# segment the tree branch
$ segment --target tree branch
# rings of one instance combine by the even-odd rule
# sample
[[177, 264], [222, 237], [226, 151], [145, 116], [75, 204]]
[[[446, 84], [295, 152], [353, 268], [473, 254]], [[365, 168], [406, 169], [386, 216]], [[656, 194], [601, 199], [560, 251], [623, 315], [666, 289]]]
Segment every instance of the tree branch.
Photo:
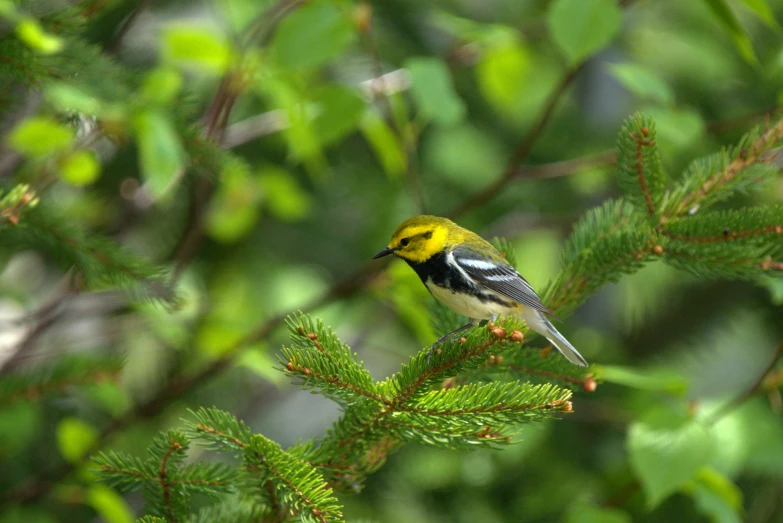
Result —
[[775, 368], [776, 364], [783, 356], [783, 339], [778, 343], [770, 362], [763, 371], [749, 388], [727, 404], [711, 415], [706, 422], [707, 425], [713, 425], [746, 402], [761, 389], [765, 379]]
[[484, 204], [493, 198], [509, 181], [515, 177], [520, 170], [522, 163], [527, 160], [534, 146], [547, 127], [559, 102], [567, 90], [584, 67], [584, 62], [566, 70], [549, 96], [544, 106], [532, 127], [514, 150], [503, 174], [484, 189], [480, 191], [448, 213], [449, 217], [458, 217]]
[[[706, 196], [732, 179], [740, 172], [751, 165], [764, 161], [762, 157], [763, 153], [783, 137], [783, 118], [765, 131], [749, 148], [728, 164], [725, 168], [703, 183], [702, 186], [692, 192], [684, 198], [671, 214], [672, 218], [683, 216]], [[662, 224], [667, 220], [666, 216], [662, 216]]]
[[159, 482], [162, 489], [164, 506], [166, 507], [168, 519], [170, 523], [176, 523], [176, 519], [174, 516], [174, 510], [171, 501], [171, 492], [170, 485], [167, 479], [168, 473], [167, 467], [169, 459], [174, 452], [182, 448], [179, 442], [171, 440], [168, 450], [163, 457], [159, 471]]

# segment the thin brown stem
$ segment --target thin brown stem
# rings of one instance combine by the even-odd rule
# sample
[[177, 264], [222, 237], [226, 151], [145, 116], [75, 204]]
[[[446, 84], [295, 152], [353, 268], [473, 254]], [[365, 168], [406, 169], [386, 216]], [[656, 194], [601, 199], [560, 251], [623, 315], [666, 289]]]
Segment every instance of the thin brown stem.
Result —
[[713, 425], [742, 405], [756, 394], [761, 389], [766, 377], [772, 373], [777, 363], [783, 356], [783, 339], [778, 344], [769, 363], [760, 374], [750, 387], [724, 406], [718, 410], [706, 421], [707, 425]]
[[508, 182], [515, 177], [520, 170], [521, 166], [528, 158], [538, 140], [549, 124], [556, 108], [565, 93], [584, 67], [584, 62], [566, 70], [551, 93], [532, 127], [514, 150], [502, 175], [484, 189], [480, 191], [448, 213], [449, 217], [458, 217], [484, 204], [495, 197]]
[[168, 449], [161, 462], [161, 465], [159, 471], [159, 480], [163, 494], [163, 501], [166, 508], [168, 521], [171, 523], [176, 523], [176, 519], [174, 515], [174, 509], [171, 500], [171, 486], [168, 480], [168, 462], [172, 454], [178, 450], [179, 450], [183, 447], [177, 442], [172, 440]]
[[140, 0], [138, 4], [120, 24], [116, 32], [109, 43], [107, 45], [107, 54], [114, 55], [118, 52], [123, 40], [142, 12], [148, 8], [152, 4], [152, 0]]
[[[783, 118], [768, 129], [752, 144], [732, 161], [723, 169], [707, 180], [698, 188], [687, 195], [671, 212], [667, 213], [669, 217], [676, 218], [684, 215], [706, 197], [731, 180], [739, 173], [751, 165], [765, 161], [762, 157], [766, 151], [783, 137]], [[661, 223], [666, 223], [668, 216], [662, 216]]]

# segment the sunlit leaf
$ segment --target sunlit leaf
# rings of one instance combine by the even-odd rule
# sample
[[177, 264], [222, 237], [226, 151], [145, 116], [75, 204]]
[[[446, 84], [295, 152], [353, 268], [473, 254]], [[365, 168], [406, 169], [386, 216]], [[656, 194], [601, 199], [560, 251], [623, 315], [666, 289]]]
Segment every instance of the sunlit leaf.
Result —
[[771, 8], [766, 0], [742, 0], [746, 7], [752, 11], [755, 15], [769, 26], [773, 28], [780, 29], [780, 25], [778, 23]]
[[102, 484], [93, 484], [86, 490], [86, 501], [106, 523], [132, 523], [135, 519], [133, 512], [128, 504], [122, 496], [114, 490]]
[[339, 7], [333, 3], [323, 1], [309, 2], [290, 14], [281, 22], [271, 42], [270, 50], [279, 65], [293, 69], [320, 67], [335, 58], [351, 43], [355, 40], [356, 35], [353, 23]]
[[527, 48], [516, 40], [512, 39], [503, 44], [489, 48], [484, 53], [481, 60], [476, 66], [475, 71], [482, 94], [491, 102], [502, 109], [515, 105], [524, 83], [531, 71], [531, 60]]
[[75, 151], [63, 159], [60, 163], [60, 178], [67, 183], [76, 186], [82, 186], [92, 184], [98, 179], [100, 172], [100, 165], [93, 152], [89, 150], [82, 149]]
[[74, 132], [66, 126], [51, 119], [39, 116], [30, 118], [22, 122], [13, 130], [8, 139], [9, 144], [24, 155], [33, 158], [42, 158], [66, 150], [71, 147], [74, 139]]
[[171, 121], [161, 112], [153, 110], [148, 110], [138, 113], [134, 119], [133, 124], [139, 150], [142, 176], [152, 194], [156, 197], [161, 197], [173, 186], [182, 170], [185, 157], [183, 147]]
[[267, 381], [276, 385], [282, 385], [286, 380], [286, 376], [278, 371], [276, 367], [277, 362], [262, 345], [256, 345], [244, 349], [238, 359], [237, 364], [250, 370]]
[[61, 454], [66, 461], [73, 463], [79, 462], [91, 448], [98, 438], [98, 431], [91, 425], [77, 418], [72, 417], [68, 417], [61, 420], [57, 426], [56, 432], [57, 440], [57, 446]]
[[405, 65], [411, 76], [412, 82], [411, 88], [414, 99], [421, 114], [428, 120], [438, 124], [447, 125], [455, 124], [464, 118], [466, 111], [465, 105], [455, 92], [450, 73], [445, 63], [441, 59], [417, 57], [409, 59]]
[[704, 136], [705, 130], [704, 120], [697, 110], [686, 108], [676, 108], [649, 106], [641, 110], [655, 121], [659, 147], [660, 150], [672, 154], [692, 148]]
[[25, 18], [18, 23], [16, 27], [16, 32], [19, 38], [31, 48], [43, 54], [55, 54], [62, 50], [64, 43], [62, 39], [45, 31], [38, 22], [37, 20], [30, 18]]
[[312, 204], [310, 196], [297, 182], [293, 175], [285, 170], [274, 166], [266, 166], [259, 171], [260, 182], [264, 192], [266, 205], [272, 215], [280, 221], [291, 222], [299, 220], [305, 217], [311, 208]]
[[65, 82], [52, 82], [45, 87], [45, 98], [58, 109], [62, 111], [71, 111], [90, 114], [100, 114], [102, 107], [101, 101], [78, 87]]
[[423, 143], [422, 150], [422, 160], [441, 174], [446, 182], [451, 183], [469, 190], [475, 190], [487, 184], [489, 176], [501, 171], [506, 161], [506, 152], [484, 130], [473, 127], [466, 122], [462, 124], [446, 128], [436, 128]]
[[366, 110], [360, 125], [362, 132], [375, 153], [387, 175], [392, 176], [401, 176], [407, 169], [405, 153], [398, 137], [375, 110]]
[[699, 511], [715, 523], [739, 523], [743, 522], [742, 513], [742, 491], [730, 479], [711, 468], [704, 467], [699, 472], [694, 482], [685, 489], [692, 496]]
[[611, 42], [619, 32], [622, 20], [622, 11], [614, 0], [555, 0], [551, 5], [549, 12], [549, 25], [553, 38], [567, 56], [571, 64], [577, 64], [599, 51]]
[[316, 90], [313, 94], [313, 99], [319, 106], [319, 111], [312, 124], [315, 133], [323, 146], [335, 143], [351, 132], [357, 129], [360, 120], [365, 108], [365, 103], [353, 90], [337, 85], [326, 85]]
[[142, 96], [147, 100], [154, 103], [165, 105], [173, 102], [180, 91], [182, 87], [183, 81], [182, 75], [177, 71], [171, 68], [161, 67], [153, 70], [146, 74], [141, 89]]
[[168, 62], [197, 69], [203, 72], [218, 75], [222, 74], [228, 66], [232, 57], [232, 50], [226, 39], [211, 28], [188, 26], [171, 26], [164, 30], [163, 47], [163, 56]]
[[229, 243], [234, 242], [246, 236], [255, 225], [260, 214], [260, 205], [261, 193], [258, 182], [252, 177], [248, 167], [244, 163], [236, 162], [229, 162], [222, 174], [222, 181], [207, 213], [205, 226], [208, 234], [213, 238], [219, 241]]
[[688, 388], [687, 380], [682, 376], [671, 371], [655, 370], [644, 371], [633, 368], [627, 367], [604, 365], [594, 365], [594, 371], [597, 378], [607, 382], [626, 386], [642, 390], [664, 391], [680, 395], [684, 394]]
[[288, 125], [284, 132], [292, 157], [303, 162], [309, 174], [316, 176], [324, 173], [328, 167], [319, 138], [314, 128], [313, 119], [315, 109], [303, 90], [303, 88], [285, 74], [270, 70], [256, 86], [261, 93], [271, 101], [274, 106], [284, 111]]
[[613, 64], [610, 67], [612, 74], [630, 91], [639, 97], [644, 99], [648, 99], [665, 104], [673, 104], [675, 98], [673, 89], [661, 78], [651, 70], [637, 64], [629, 63]]
[[653, 508], [671, 494], [677, 491], [694, 479], [701, 468], [709, 463], [713, 450], [713, 442], [707, 429], [700, 423], [693, 420], [684, 412], [659, 408], [640, 421], [635, 422], [629, 427], [627, 443], [632, 468], [639, 479], [646, 495], [648, 507]]

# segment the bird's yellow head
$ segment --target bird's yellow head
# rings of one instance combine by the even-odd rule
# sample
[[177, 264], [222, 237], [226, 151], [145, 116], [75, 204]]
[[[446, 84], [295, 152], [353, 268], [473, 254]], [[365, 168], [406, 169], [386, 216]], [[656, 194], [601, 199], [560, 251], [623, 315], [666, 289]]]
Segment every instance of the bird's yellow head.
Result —
[[423, 215], [411, 218], [402, 223], [394, 233], [387, 247], [373, 257], [378, 258], [392, 254], [411, 262], [418, 263], [424, 262], [447, 247], [459, 241], [456, 237], [464, 230], [448, 219], [434, 216]]

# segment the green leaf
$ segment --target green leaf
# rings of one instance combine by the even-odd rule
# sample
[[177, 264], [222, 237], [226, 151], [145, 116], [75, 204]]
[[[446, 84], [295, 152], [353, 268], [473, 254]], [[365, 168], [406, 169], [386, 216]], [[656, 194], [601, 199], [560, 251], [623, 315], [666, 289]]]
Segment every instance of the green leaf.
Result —
[[92, 184], [98, 179], [100, 172], [100, 165], [94, 154], [91, 150], [77, 150], [63, 159], [60, 163], [60, 178], [67, 183], [76, 186], [82, 186]]
[[45, 96], [48, 102], [52, 104], [61, 111], [67, 112], [70, 111], [91, 114], [100, 114], [102, 109], [100, 100], [76, 86], [63, 82], [52, 82], [45, 86]]
[[632, 468], [639, 479], [646, 494], [648, 507], [652, 509], [671, 494], [677, 491], [695, 478], [700, 469], [711, 460], [713, 442], [709, 433], [703, 425], [691, 419], [685, 412], [660, 408], [652, 413], [643, 420], [633, 423], [629, 429], [627, 443]]
[[778, 305], [783, 305], [783, 279], [779, 278], [765, 277], [761, 279], [761, 281], [763, 286], [766, 287], [770, 294], [770, 298], [773, 304]]
[[135, 117], [133, 125], [139, 150], [142, 176], [153, 196], [157, 198], [161, 197], [173, 186], [183, 167], [184, 159], [184, 150], [172, 123], [163, 113], [155, 110], [147, 110], [140, 113]]
[[78, 464], [98, 439], [98, 431], [91, 425], [77, 418], [72, 417], [68, 417], [61, 420], [57, 426], [56, 431], [57, 445], [60, 452], [66, 461]]
[[700, 470], [693, 484], [688, 486], [686, 490], [693, 498], [698, 510], [709, 518], [713, 523], [739, 523], [743, 522], [742, 513], [742, 491], [728, 478], [712, 468], [705, 467]]
[[597, 379], [642, 390], [663, 391], [678, 395], [684, 395], [688, 389], [688, 382], [683, 376], [667, 370], [655, 370], [641, 371], [637, 369], [626, 367], [595, 364], [591, 368]]
[[250, 370], [263, 379], [277, 386], [282, 385], [285, 380], [285, 375], [279, 372], [277, 368], [275, 359], [270, 356], [264, 345], [259, 344], [245, 348], [241, 353], [237, 360], [237, 364]]
[[705, 134], [705, 123], [699, 112], [693, 109], [685, 108], [645, 107], [641, 110], [655, 121], [658, 138], [658, 149], [664, 151], [669, 155], [684, 151], [694, 146]]
[[737, 49], [744, 60], [751, 65], [759, 65], [758, 59], [755, 54], [753, 48], [750, 38], [726, 0], [704, 0], [710, 9], [717, 18], [720, 23], [728, 33]]
[[627, 513], [615, 508], [603, 508], [579, 503], [569, 513], [566, 523], [632, 523], [631, 516]]
[[134, 520], [133, 512], [123, 497], [114, 490], [107, 486], [100, 484], [93, 484], [87, 489], [86, 496], [86, 501], [106, 523], [132, 523]]
[[365, 112], [359, 127], [375, 153], [387, 175], [391, 177], [398, 177], [407, 171], [407, 165], [406, 156], [402, 146], [397, 136], [375, 110], [369, 109]]
[[281, 168], [273, 166], [265, 166], [259, 173], [261, 185], [265, 194], [265, 202], [272, 215], [280, 221], [291, 222], [300, 220], [307, 216], [312, 206], [312, 200], [309, 194], [297, 182], [293, 174]]
[[191, 26], [171, 26], [164, 31], [163, 44], [163, 52], [164, 60], [182, 66], [195, 68], [205, 73], [216, 75], [220, 75], [225, 72], [232, 59], [232, 49], [224, 36], [207, 27], [199, 28]]
[[319, 106], [320, 110], [312, 123], [313, 129], [323, 147], [335, 143], [357, 128], [365, 109], [365, 103], [354, 90], [338, 85], [330, 84], [315, 90], [313, 94], [313, 99]]
[[[0, 458], [7, 459], [11, 456], [15, 455], [32, 443], [43, 433], [43, 422], [44, 418], [42, 404], [30, 402], [20, 401], [0, 408], [0, 427], [11, 427], [15, 429], [0, 431]], [[4, 396], [3, 400], [8, 401], [10, 398]]]
[[772, 10], [766, 0], [741, 0], [745, 5], [749, 9], [760, 19], [770, 27], [776, 29], [780, 29], [780, 26], [775, 18]]
[[675, 99], [674, 91], [667, 83], [651, 70], [637, 64], [629, 63], [615, 64], [610, 65], [610, 69], [613, 75], [622, 83], [624, 87], [637, 96], [643, 99], [648, 99], [665, 104], [673, 104]]
[[213, 4], [214, 8], [219, 10], [230, 26], [233, 34], [240, 34], [261, 15], [267, 9], [274, 4], [274, 0], [222, 0]]
[[16, 27], [17, 36], [29, 47], [43, 54], [55, 54], [62, 50], [64, 43], [62, 39], [46, 32], [36, 20], [31, 18], [25, 18], [18, 23]]
[[60, 523], [61, 519], [52, 511], [40, 507], [19, 505], [20, 504], [9, 504], [8, 508], [0, 513], [0, 523], [16, 523], [20, 522], [31, 523]]
[[11, 0], [0, 0], [0, 16], [4, 17], [9, 20], [13, 20], [14, 18], [18, 16], [14, 5]]
[[475, 69], [480, 90], [485, 97], [500, 109], [504, 109], [515, 106], [519, 95], [532, 69], [530, 54], [525, 46], [514, 39], [502, 45], [495, 46], [485, 51]]
[[32, 158], [41, 158], [64, 151], [71, 147], [75, 136], [71, 129], [47, 117], [37, 116], [25, 120], [14, 129], [8, 139], [8, 144], [26, 156]]
[[163, 105], [169, 104], [175, 100], [182, 87], [183, 81], [182, 75], [178, 71], [171, 68], [161, 67], [153, 70], [146, 74], [142, 85], [141, 92], [143, 98], [153, 103]]
[[292, 156], [296, 159], [302, 161], [310, 174], [315, 176], [325, 173], [328, 167], [322, 148], [312, 122], [313, 108], [307, 95], [307, 87], [303, 87], [289, 75], [275, 71], [271, 67], [265, 76], [256, 86], [262, 95], [269, 98], [274, 106], [283, 109], [288, 125], [284, 133]]
[[599, 51], [611, 42], [620, 30], [622, 19], [622, 11], [614, 0], [555, 0], [550, 7], [548, 19], [550, 30], [555, 41], [560, 47], [568, 58], [571, 65], [578, 64]]
[[260, 211], [261, 190], [257, 181], [252, 176], [249, 168], [244, 162], [228, 161], [221, 174], [222, 181], [210, 206], [206, 219], [205, 227], [208, 234], [213, 238], [221, 242], [230, 243], [237, 241], [249, 234], [257, 222]]
[[320, 1], [308, 3], [287, 16], [280, 24], [273, 38], [270, 46], [271, 54], [281, 66], [292, 69], [304, 69], [322, 66], [338, 56], [356, 37], [353, 23], [338, 6], [332, 3]]
[[406, 61], [405, 67], [410, 73], [412, 82], [411, 87], [412, 95], [419, 109], [425, 118], [437, 124], [446, 125], [452, 125], [462, 120], [466, 112], [465, 106], [454, 90], [451, 75], [446, 65], [442, 60], [435, 58], [416, 57]]

